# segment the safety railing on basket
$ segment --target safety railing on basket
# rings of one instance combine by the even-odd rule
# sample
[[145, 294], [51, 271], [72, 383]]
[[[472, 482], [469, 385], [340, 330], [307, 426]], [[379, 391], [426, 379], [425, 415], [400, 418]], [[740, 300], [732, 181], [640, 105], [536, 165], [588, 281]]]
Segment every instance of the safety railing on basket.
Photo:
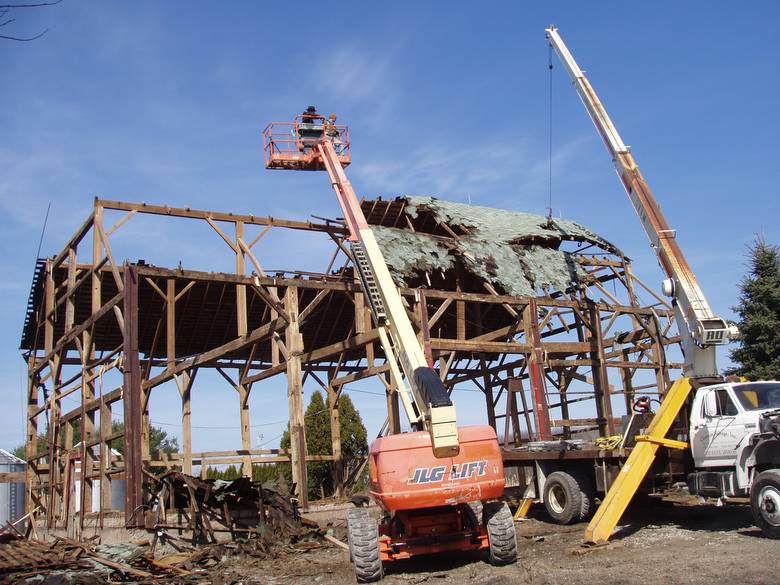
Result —
[[267, 168], [274, 168], [294, 166], [305, 166], [316, 154], [315, 145], [324, 140], [330, 140], [333, 144], [340, 161], [346, 166], [350, 161], [350, 144], [348, 127], [344, 125], [335, 125], [338, 134], [329, 134], [325, 132], [324, 118], [316, 118], [308, 122], [302, 122], [298, 116], [293, 122], [272, 122], [263, 130], [263, 147], [265, 164]]

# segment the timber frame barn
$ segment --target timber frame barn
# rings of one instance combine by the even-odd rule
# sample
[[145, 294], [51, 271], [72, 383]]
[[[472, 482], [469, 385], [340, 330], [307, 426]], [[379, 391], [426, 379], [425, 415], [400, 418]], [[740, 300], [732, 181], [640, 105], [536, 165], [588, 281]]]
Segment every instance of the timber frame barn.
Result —
[[[307, 461], [330, 461], [339, 496], [350, 483], [343, 470], [338, 424], [332, 424], [332, 454], [305, 452], [303, 384], [317, 385], [327, 394], [331, 421], [338, 423], [338, 397], [355, 381], [377, 376], [386, 390], [387, 418], [379, 434], [400, 433], [399, 405], [360, 283], [353, 271], [343, 221], [333, 220], [301, 221], [96, 199], [91, 214], [56, 256], [37, 260], [21, 345], [28, 367], [27, 406], [27, 507], [50, 529], [68, 528], [68, 522], [96, 526], [108, 512], [119, 515], [127, 528], [144, 527], [144, 513], [150, 500], [147, 475], [151, 467], [166, 467], [205, 477], [207, 466], [238, 462], [250, 477], [253, 464], [290, 461], [296, 486], [307, 486]], [[582, 278], [564, 289], [545, 288], [536, 296], [513, 296], [461, 268], [409, 276], [401, 291], [420, 338], [450, 391], [465, 384], [484, 393], [485, 419], [498, 431], [507, 465], [517, 464], [529, 439], [572, 438], [587, 432], [612, 435], [621, 414], [629, 413], [635, 394], [650, 394], [668, 386], [670, 371], [681, 364], [667, 362], [667, 346], [678, 344], [670, 306], [632, 273], [630, 262], [618, 251], [589, 243], [565, 241], [580, 247], [570, 253]], [[112, 235], [141, 214], [152, 214], [165, 223], [173, 217], [209, 224], [216, 245], [235, 258], [235, 271], [224, 273], [160, 267], [114, 257]], [[238, 395], [241, 444], [231, 451], [192, 452], [191, 396], [200, 368], [215, 368]], [[300, 230], [319, 233], [333, 244], [329, 263], [320, 273], [296, 271], [267, 273], [255, 254], [268, 230]], [[286, 376], [291, 449], [255, 449], [251, 448], [249, 396], [254, 383], [275, 376]], [[420, 211], [409, 215], [404, 199], [389, 200], [362, 201], [369, 224], [428, 235], [454, 249], [467, 229]], [[168, 456], [150, 452], [150, 396], [157, 386], [174, 380], [181, 398], [181, 451]], [[124, 504], [112, 508], [112, 480], [124, 479]], [[112, 413], [123, 417], [124, 430], [112, 431]], [[119, 457], [110, 445], [124, 436], [124, 451]], [[38, 434], [48, 436], [48, 450], [39, 451]], [[308, 507], [306, 489], [297, 489], [302, 508]], [[73, 409], [62, 408], [68, 395], [80, 403]], [[116, 387], [102, 388], [111, 372]], [[653, 303], [641, 307], [638, 292]], [[587, 406], [590, 416], [577, 416]]]

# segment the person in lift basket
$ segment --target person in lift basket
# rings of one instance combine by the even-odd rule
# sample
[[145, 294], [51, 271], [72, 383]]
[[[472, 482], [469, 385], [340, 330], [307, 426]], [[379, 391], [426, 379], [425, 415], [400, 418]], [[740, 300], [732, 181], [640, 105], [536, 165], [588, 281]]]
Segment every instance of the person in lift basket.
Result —
[[334, 113], [330, 113], [327, 120], [324, 121], [324, 133], [326, 138], [331, 141], [337, 154], [340, 155], [343, 147], [343, 143], [340, 137], [340, 133], [335, 123], [337, 118], [337, 117]]

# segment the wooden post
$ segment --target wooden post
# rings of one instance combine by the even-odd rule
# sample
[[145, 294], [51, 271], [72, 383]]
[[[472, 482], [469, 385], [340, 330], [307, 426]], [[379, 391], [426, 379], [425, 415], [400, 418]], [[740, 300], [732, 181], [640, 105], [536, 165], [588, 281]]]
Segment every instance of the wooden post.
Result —
[[[387, 408], [389, 427], [389, 434], [399, 434], [401, 431], [399, 404], [399, 397], [390, 372], [386, 372], [385, 374], [386, 382], [386, 388]], [[390, 390], [391, 387], [393, 391]]]
[[526, 340], [533, 348], [531, 352], [527, 357], [529, 377], [534, 398], [534, 404], [533, 408], [538, 441], [546, 441], [552, 439], [546, 391], [545, 370], [541, 340], [538, 324], [538, 316], [536, 298], [529, 298], [529, 304], [524, 308], [523, 321]]
[[[566, 375], [566, 370], [558, 371], [559, 383], [559, 394], [560, 402], [561, 418], [567, 420], [570, 418], [570, 413], [567, 393], [569, 384], [571, 383], [571, 378]], [[565, 425], [562, 430], [562, 435], [564, 439], [571, 439], [571, 427]]]
[[533, 439], [534, 433], [531, 420], [530, 411], [525, 394], [525, 390], [522, 382], [523, 378], [517, 377], [517, 384], [518, 392], [520, 396], [523, 408], [523, 414], [526, 425], [527, 433], [527, 438], [529, 441]]
[[[235, 387], [239, 394], [242, 448], [248, 452], [251, 448], [251, 433], [249, 403], [249, 398], [251, 387], [239, 384]], [[250, 455], [246, 455], [243, 459], [242, 466], [242, 475], [249, 478], [252, 478], [252, 463]]]
[[166, 282], [166, 344], [167, 368], [170, 370], [175, 367], [176, 357], [176, 314], [175, 310], [176, 300], [176, 282], [174, 278], [169, 278]]
[[110, 471], [111, 463], [111, 441], [106, 439], [112, 434], [112, 411], [111, 404], [105, 402], [101, 395], [100, 416], [100, 499], [101, 527], [102, 523], [103, 513], [111, 510], [111, 504], [112, 488]]
[[[279, 356], [280, 356], [279, 346], [274, 335], [269, 338], [270, 345], [271, 361], [271, 366], [277, 366], [280, 362]], [[270, 310], [270, 321], [275, 321], [279, 315], [277, 311], [272, 308]], [[269, 293], [278, 298], [278, 291], [277, 287], [268, 287]]]
[[[236, 285], [237, 335], [242, 336], [246, 335], [248, 330], [247, 319], [247, 309], [246, 286], [242, 284]], [[235, 221], [236, 241], [236, 274], [243, 276], [245, 273], [245, 256], [240, 244], [244, 237], [244, 222], [240, 221]]]
[[49, 500], [47, 510], [47, 527], [51, 528], [56, 525], [56, 518], [63, 493], [61, 483], [60, 469], [61, 401], [60, 397], [62, 390], [60, 375], [61, 356], [54, 357], [52, 373], [53, 385], [49, 418], [49, 448], [50, 452], [49, 461]]
[[341, 444], [340, 420], [338, 406], [338, 400], [339, 392], [330, 383], [330, 378], [327, 389], [330, 421], [333, 463], [333, 477], [336, 496], [341, 498], [345, 496], [344, 473]]
[[35, 364], [35, 358], [32, 354], [28, 359], [27, 406], [27, 420], [26, 447], [25, 451], [28, 462], [26, 470], [26, 485], [25, 512], [30, 513], [35, 507], [33, 504], [33, 492], [37, 488], [38, 478], [35, 469], [35, 464], [31, 461], [37, 454], [38, 429], [37, 420], [38, 398], [38, 392], [37, 375], [33, 371]]
[[66, 301], [65, 320], [65, 333], [68, 333], [74, 324], [75, 314], [75, 299], [72, 294], [76, 280], [77, 259], [76, 246], [68, 248], [68, 264], [67, 289], [68, 297]]
[[507, 416], [510, 418], [514, 441], [513, 442], [514, 446], [519, 446], [521, 441], [521, 433], [517, 401], [517, 394], [523, 391], [522, 385], [520, 379], [512, 376], [510, 370], [510, 376], [507, 380]]
[[434, 368], [434, 360], [431, 348], [430, 335], [429, 318], [427, 308], [427, 302], [424, 289], [417, 289], [415, 292], [416, 299], [415, 308], [415, 313], [420, 325], [420, 330], [418, 337], [423, 347], [424, 353], [427, 363], [430, 368]]
[[197, 368], [190, 370], [185, 370], [177, 380], [177, 386], [179, 390], [181, 400], [182, 422], [182, 452], [183, 456], [182, 465], [182, 470], [184, 474], [192, 475], [192, 445], [191, 422], [191, 391], [197, 371]]
[[599, 308], [596, 303], [588, 299], [587, 301], [590, 325], [588, 329], [591, 348], [590, 356], [592, 361], [592, 372], [597, 411], [599, 432], [603, 436], [614, 434], [614, 424], [612, 413], [611, 396], [605, 360]]
[[[46, 275], [44, 295], [44, 313], [48, 316], [44, 325], [44, 352], [47, 356], [52, 352], [54, 343], [54, 319], [55, 285], [53, 272], [54, 268], [51, 261], [46, 262]], [[56, 439], [56, 409], [52, 403], [49, 413], [49, 418], [47, 432], [49, 458], [48, 483], [46, 507], [46, 522], [47, 528], [51, 528], [55, 490], [53, 478], [54, 474], [54, 467], [53, 462], [56, 455], [55, 443]], [[49, 368], [52, 382], [54, 387], [52, 391], [56, 394], [58, 367], [54, 364], [60, 360], [55, 356], [53, 360], [49, 360]]]
[[285, 332], [285, 344], [287, 352], [286, 371], [288, 386], [288, 405], [290, 425], [291, 450], [291, 460], [293, 480], [297, 487], [299, 500], [304, 510], [308, 509], [308, 493], [304, 415], [301, 370], [301, 354], [303, 350], [303, 340], [299, 331], [298, 316], [298, 292], [296, 287], [288, 286], [284, 298], [284, 304], [285, 310], [290, 319]]
[[144, 402], [141, 390], [141, 374], [138, 344], [138, 278], [136, 266], [126, 263], [124, 269], [124, 314], [125, 326], [123, 342], [124, 366], [123, 404], [124, 408], [125, 436], [124, 458], [125, 462], [125, 522], [127, 527], [140, 527], [144, 525], [144, 515], [141, 507], [143, 503], [142, 488], [142, 448], [141, 425]]
[[[81, 472], [80, 524], [83, 529], [84, 516], [92, 511], [93, 481], [91, 477], [94, 469], [94, 460], [93, 449], [86, 449], [86, 443], [93, 439], [95, 431], [95, 418], [94, 411], [83, 412], [81, 423], [82, 435], [82, 447], [81, 458], [79, 463]], [[92, 331], [88, 330], [83, 333], [82, 350], [82, 406], [95, 398], [92, 363], [95, 358], [95, 351]], [[103, 247], [100, 237], [100, 233], [103, 228], [103, 208], [96, 201], [94, 214], [93, 227], [92, 266], [98, 266], [103, 258]], [[91, 300], [91, 315], [97, 313], [102, 306], [102, 282], [99, 270], [95, 270], [92, 275]]]
[[[465, 301], [459, 299], [455, 301], [456, 305], [456, 336], [458, 340], [466, 340], [466, 308]], [[456, 265], [456, 291], [461, 292], [462, 288], [461, 283], [463, 270], [458, 262]]]
[[483, 372], [484, 396], [485, 394], [486, 407], [489, 425], [495, 430], [497, 431], [496, 424], [496, 417], [492, 382], [490, 373], [488, 373], [485, 360], [485, 355], [481, 352], [479, 355], [480, 362], [480, 366]]
[[141, 388], [140, 410], [140, 448], [142, 460], [146, 461], [151, 459], [150, 442], [151, 426], [149, 409], [148, 405], [153, 388]]
[[[620, 371], [623, 388], [626, 412], [629, 416], [632, 412], [635, 392], [633, 385], [633, 371], [629, 368], [621, 368]], [[629, 348], [624, 348], [622, 352], [622, 360], [628, 362], [631, 358], [631, 354]]]

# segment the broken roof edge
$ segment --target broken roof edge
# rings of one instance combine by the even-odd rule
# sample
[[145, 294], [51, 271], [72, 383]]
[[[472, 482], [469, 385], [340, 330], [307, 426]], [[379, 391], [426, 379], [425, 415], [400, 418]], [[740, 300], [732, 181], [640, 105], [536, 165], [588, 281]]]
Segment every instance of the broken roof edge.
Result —
[[622, 251], [609, 241], [580, 223], [562, 218], [547, 217], [526, 212], [506, 210], [451, 201], [432, 196], [410, 195], [398, 196], [397, 200], [405, 201], [404, 213], [415, 219], [421, 210], [427, 209], [440, 221], [447, 223], [450, 227], [457, 226], [464, 227], [473, 235], [482, 239], [505, 243], [517, 243], [522, 244], [534, 239], [580, 241], [596, 245], [611, 253], [624, 257]]

